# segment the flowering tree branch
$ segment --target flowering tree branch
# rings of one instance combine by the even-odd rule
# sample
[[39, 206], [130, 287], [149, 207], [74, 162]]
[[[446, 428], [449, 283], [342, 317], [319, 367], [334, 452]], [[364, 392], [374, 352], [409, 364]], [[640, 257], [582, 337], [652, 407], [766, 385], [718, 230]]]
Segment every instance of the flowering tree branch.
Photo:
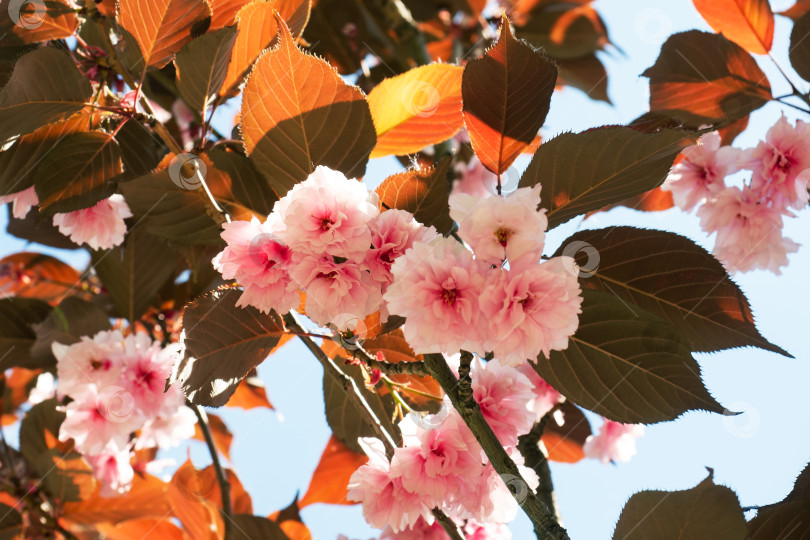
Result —
[[461, 378], [457, 379], [441, 354], [425, 354], [425, 364], [430, 373], [437, 381], [450, 399], [453, 405], [477, 439], [494, 468], [499, 475], [521, 479], [524, 489], [519, 489], [521, 495], [526, 494], [525, 501], [518, 497], [514, 488], [510, 486], [510, 490], [533, 524], [537, 537], [558, 540], [569, 539], [567, 532], [558, 522], [552, 510], [531, 490], [523, 479], [517, 466], [505, 450], [485, 419], [478, 405], [472, 397], [472, 391], [467, 392], [471, 355], [467, 353], [462, 356], [462, 367], [459, 370]]
[[233, 513], [230, 494], [230, 484], [221, 465], [210, 428], [206, 414], [200, 407], [189, 402], [187, 404], [194, 412], [196, 416], [210, 454], [221, 494], [222, 504], [222, 511], [225, 530], [224, 535], [225, 540], [232, 538], [232, 531]]
[[556, 506], [556, 499], [547, 456], [543, 448], [539, 446], [546, 424], [558, 407], [555, 407], [544, 415], [534, 426], [530, 432], [519, 437], [518, 448], [525, 460], [527, 466], [531, 467], [537, 474], [540, 480], [537, 492], [538, 497], [554, 514], [558, 522], [562, 522]]
[[357, 347], [352, 353], [370, 368], [378, 370], [387, 375], [399, 375], [404, 374], [408, 375], [425, 376], [430, 375], [423, 361], [407, 362], [392, 363], [377, 359], [367, 351], [361, 347]]

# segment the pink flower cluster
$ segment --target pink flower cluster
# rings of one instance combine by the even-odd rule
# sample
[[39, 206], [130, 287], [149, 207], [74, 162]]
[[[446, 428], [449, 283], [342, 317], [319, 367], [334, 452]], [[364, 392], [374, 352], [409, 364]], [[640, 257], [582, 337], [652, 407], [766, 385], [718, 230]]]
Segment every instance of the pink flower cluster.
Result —
[[[102, 200], [91, 207], [65, 213], [58, 213], [53, 215], [53, 224], [63, 234], [79, 245], [85, 243], [94, 250], [110, 249], [121, 244], [127, 231], [125, 219], [133, 216], [122, 195], [115, 194], [110, 197]], [[11, 203], [13, 216], [18, 219], [23, 219], [28, 213], [32, 207], [38, 205], [39, 201], [33, 186], [25, 190], [11, 194], [0, 196], [0, 204]]]
[[391, 264], [417, 241], [425, 241], [437, 235], [435, 229], [420, 225], [407, 211], [391, 210], [380, 213], [377, 195], [366, 188], [362, 182], [347, 178], [339, 172], [320, 166], [305, 181], [298, 184], [278, 202], [266, 220], [237, 221], [223, 225], [222, 237], [229, 245], [213, 259], [214, 266], [227, 279], [236, 279], [243, 289], [238, 305], [251, 305], [265, 312], [273, 310], [284, 314], [299, 304], [298, 290], [306, 292], [306, 315], [320, 326], [335, 324], [342, 330], [350, 323], [377, 311], [382, 307], [382, 294], [392, 281]]
[[[73, 439], [76, 449], [84, 455], [101, 485], [101, 495], [110, 496], [127, 491], [133, 478], [133, 470], [130, 461], [132, 451], [144, 448], [171, 446], [193, 436], [195, 420], [193, 412], [185, 406], [182, 390], [174, 384], [164, 393], [164, 386], [179, 352], [179, 346], [175, 344], [163, 347], [143, 332], [124, 337], [119, 331], [103, 331], [92, 337], [85, 337], [70, 346], [54, 342], [52, 348], [57, 360], [57, 393], [60, 398], [69, 397], [71, 401], [65, 407], [66, 417], [60, 428], [59, 439], [65, 441]], [[139, 436], [133, 439], [130, 435], [139, 430]]]
[[[782, 235], [783, 216], [795, 217], [793, 211], [803, 209], [807, 204], [810, 179], [810, 124], [799, 120], [792, 126], [783, 115], [768, 131], [764, 141], [760, 141], [755, 148], [744, 150], [720, 146], [721, 139], [717, 131], [702, 136], [696, 145], [684, 150], [681, 161], [673, 167], [662, 188], [672, 192], [675, 204], [687, 212], [698, 206], [697, 214], [702, 228], [709, 234], [717, 233], [713, 253], [722, 261], [729, 272], [745, 272], [756, 269], [765, 269], [780, 275], [780, 268], [788, 264], [787, 254], [798, 251], [799, 245]], [[739, 170], [751, 170], [751, 178], [741, 186], [726, 184], [725, 178]]]
[[605, 419], [599, 433], [588, 437], [583, 448], [586, 457], [597, 459], [604, 463], [628, 462], [636, 453], [635, 440], [643, 435], [644, 429], [643, 425], [625, 424]]
[[518, 494], [523, 490], [536, 489], [539, 480], [533, 470], [523, 466], [522, 457], [515, 447], [519, 435], [527, 433], [532, 427], [538, 415], [528, 405], [535, 398], [533, 382], [518, 368], [506, 366], [495, 360], [485, 364], [476, 359], [471, 373], [474, 395], [486, 420], [521, 470], [521, 478], [503, 478], [498, 475], [486, 458], [479, 444], [460, 416], [447, 401], [436, 415], [420, 416], [412, 412], [399, 424], [404, 446], [396, 449], [390, 461], [386, 456], [381, 442], [375, 439], [360, 440], [371, 459], [354, 473], [349, 484], [348, 499], [363, 502], [363, 515], [372, 526], [387, 529], [381, 538], [444, 538], [435, 524], [431, 509], [438, 507], [459, 524], [463, 524], [474, 538], [506, 538], [504, 524], [514, 519], [518, 506], [506, 483]]
[[504, 197], [494, 196], [482, 198], [464, 193], [453, 193], [450, 198], [450, 215], [459, 225], [458, 234], [467, 246], [451, 238], [436, 237], [428, 242], [418, 241], [392, 265], [393, 283], [384, 294], [389, 312], [406, 318], [403, 330], [408, 343], [417, 353], [452, 352], [463, 349], [475, 352], [494, 352], [496, 358], [510, 365], [517, 365], [542, 353], [548, 356], [551, 350], [564, 350], [577, 327], [582, 300], [576, 264], [571, 257], [557, 257], [541, 262], [547, 220], [544, 210], [538, 210], [541, 190], [537, 188], [521, 188]]

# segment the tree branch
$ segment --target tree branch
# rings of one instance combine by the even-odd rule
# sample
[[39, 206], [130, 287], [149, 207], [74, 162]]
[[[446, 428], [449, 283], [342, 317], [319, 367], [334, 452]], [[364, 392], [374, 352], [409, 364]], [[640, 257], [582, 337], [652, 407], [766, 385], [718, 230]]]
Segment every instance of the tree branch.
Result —
[[199, 406], [187, 401], [187, 405], [193, 410], [197, 418], [198, 422], [211, 456], [221, 494], [223, 519], [225, 528], [224, 535], [225, 540], [232, 538], [232, 529], [233, 513], [230, 494], [230, 485], [225, 474], [220, 462], [217, 449], [216, 449], [205, 412]]
[[557, 508], [550, 468], [546, 452], [541, 448], [540, 443], [546, 423], [550, 420], [557, 406], [547, 413], [535, 424], [530, 432], [519, 437], [518, 448], [525, 461], [527, 466], [531, 467], [538, 475], [540, 482], [537, 492], [538, 497], [551, 511], [560, 524], [561, 518]]
[[353, 354], [369, 367], [373, 369], [377, 369], [387, 375], [396, 375], [403, 374], [421, 376], [428, 376], [429, 373], [425, 366], [423, 361], [405, 362], [392, 363], [379, 360], [361, 347], [356, 347], [356, 349], [351, 351]]
[[523, 510], [533, 523], [535, 532], [538, 538], [558, 540], [568, 540], [567, 532], [557, 521], [552, 510], [538, 498], [522, 477], [518, 468], [501, 444], [486, 421], [478, 405], [471, 396], [464, 400], [461, 395], [467, 395], [467, 374], [462, 374], [462, 380], [457, 380], [441, 354], [424, 354], [426, 367], [441, 386], [480, 444], [496, 471], [502, 478]]

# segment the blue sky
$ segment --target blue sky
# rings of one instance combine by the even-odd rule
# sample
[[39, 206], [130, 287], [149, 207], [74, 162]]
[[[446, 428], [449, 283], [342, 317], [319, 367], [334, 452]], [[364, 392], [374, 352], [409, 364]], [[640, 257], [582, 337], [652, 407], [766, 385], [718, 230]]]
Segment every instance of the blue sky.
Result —
[[[810, 215], [806, 209], [795, 219], [786, 219], [785, 235], [805, 246], [789, 257], [790, 263], [781, 276], [759, 271], [734, 276], [751, 303], [762, 334], [797, 357], [792, 360], [762, 350], [744, 349], [697, 355], [707, 388], [722, 405], [744, 413], [735, 417], [691, 411], [675, 421], [647, 427], [645, 436], [638, 441], [638, 455], [629, 463], [610, 467], [588, 459], [576, 464], [552, 464], [551, 468], [563, 520], [573, 539], [598, 540], [608, 538], [626, 500], [634, 492], [645, 489], [677, 490], [692, 487], [706, 476], [706, 466], [715, 470], [715, 481], [735, 489], [744, 507], [778, 502], [791, 488], [794, 478], [810, 459], [810, 433], [804, 420], [810, 416], [810, 392], [805, 391], [810, 375], [810, 349], [806, 337], [808, 319], [801, 306], [810, 305], [810, 289], [805, 284], [810, 271]], [[277, 411], [226, 409], [221, 413], [235, 435], [231, 462], [253, 499], [255, 513], [265, 515], [288, 505], [298, 491], [302, 496], [330, 434], [323, 412], [320, 365], [298, 342], [291, 342], [261, 365], [259, 371]], [[627, 123], [647, 110], [647, 80], [638, 75], [655, 61], [661, 44], [669, 34], [695, 28], [709, 30], [688, 0], [651, 1], [599, 0], [593, 3], [607, 23], [612, 40], [626, 55], [614, 50], [600, 54], [609, 72], [609, 94], [615, 106], [589, 100], [580, 91], [569, 88], [555, 94], [543, 134], [546, 139], [563, 131], [579, 131], [599, 125]], [[617, 209], [585, 220], [577, 219], [548, 233], [546, 251], [551, 254], [575, 229], [627, 225], [674, 231], [711, 250], [712, 240], [699, 229], [697, 217], [674, 210], [652, 214]], [[369, 538], [377, 534], [363, 522], [359, 507], [314, 505], [301, 512], [315, 539], [334, 539], [340, 532], [351, 538]], [[770, 103], [752, 115], [748, 130], [736, 140], [736, 146], [752, 147], [783, 111], [792, 121], [800, 113]], [[802, 90], [809, 86], [789, 69], [787, 53], [790, 22], [778, 16], [773, 54]], [[374, 186], [397, 167], [392, 159], [372, 160], [366, 180]], [[787, 85], [767, 58], [758, 58], [777, 96], [790, 92]], [[2, 233], [0, 256], [26, 249], [25, 243]], [[533, 538], [528, 520], [521, 515], [512, 526], [514, 539]], [[82, 266], [86, 257], [32, 245], [29, 249], [50, 253]], [[211, 461], [202, 443], [190, 444], [192, 460], [200, 467]], [[182, 463], [188, 450], [184, 447], [164, 453]], [[791, 0], [772, 0], [775, 12], [790, 6]], [[5, 230], [6, 211], [1, 212], [0, 225]], [[15, 427], [7, 432], [16, 441]], [[600, 420], [591, 417], [595, 429]]]

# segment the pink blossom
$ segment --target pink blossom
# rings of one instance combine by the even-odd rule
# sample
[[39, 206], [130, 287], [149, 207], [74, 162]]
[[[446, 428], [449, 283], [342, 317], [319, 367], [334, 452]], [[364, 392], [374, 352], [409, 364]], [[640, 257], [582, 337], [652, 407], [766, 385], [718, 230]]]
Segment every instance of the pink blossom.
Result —
[[282, 223], [277, 232], [278, 236], [294, 250], [317, 256], [327, 254], [362, 262], [372, 242], [368, 224], [379, 212], [377, 194], [369, 191], [362, 182], [347, 178], [341, 173], [320, 165], [306, 180], [298, 184], [276, 203], [274, 210]]
[[223, 278], [237, 280], [244, 290], [236, 305], [242, 306], [251, 305], [264, 312], [274, 310], [283, 314], [299, 304], [296, 285], [289, 274], [291, 251], [273, 232], [277, 220], [272, 217], [262, 224], [254, 217], [249, 221], [237, 221], [223, 224], [222, 238], [227, 242], [228, 246], [213, 259], [214, 268], [222, 274]]
[[421, 516], [428, 525], [433, 523], [432, 508], [424, 495], [408, 491], [402, 484], [403, 478], [393, 473], [381, 442], [373, 439], [360, 439], [361, 445], [369, 457], [369, 461], [353, 474], [348, 485], [347, 499], [363, 503], [363, 514], [368, 524], [381, 529], [389, 525], [393, 532], [398, 532], [415, 525]]
[[76, 449], [84, 454], [95, 455], [102, 453], [109, 443], [123, 449], [127, 445], [130, 433], [139, 428], [144, 419], [137, 413], [131, 394], [121, 387], [109, 386], [100, 391], [92, 384], [79, 394], [71, 396], [74, 400], [65, 407], [66, 417], [60, 427], [59, 437], [60, 441], [74, 440]]
[[598, 459], [603, 463], [616, 462], [628, 462], [632, 456], [636, 454], [635, 440], [643, 435], [644, 430], [642, 425], [624, 424], [605, 419], [597, 436], [591, 435], [586, 439], [584, 450], [586, 457]]
[[782, 209], [802, 209], [808, 203], [808, 182], [810, 178], [810, 125], [798, 119], [794, 128], [783, 115], [767, 132], [765, 140], [760, 142], [755, 148], [747, 150], [741, 160], [746, 168], [752, 168], [754, 173], [750, 187], [763, 199], [773, 201], [774, 205]]
[[90, 208], [86, 208], [66, 213], [58, 213], [53, 216], [53, 224], [58, 227], [60, 232], [77, 244], [87, 243], [93, 250], [110, 249], [122, 243], [127, 230], [124, 220], [133, 216], [123, 197], [119, 194], [115, 194], [110, 197], [100, 201]]
[[12, 203], [12, 213], [14, 218], [23, 219], [28, 213], [32, 207], [38, 205], [39, 201], [34, 186], [32, 186], [24, 190], [14, 193], [0, 196], [0, 205], [7, 203]]
[[496, 358], [510, 365], [518, 365], [528, 359], [534, 359], [542, 352], [547, 358], [551, 350], [563, 350], [567, 348], [569, 337], [574, 334], [578, 326], [582, 300], [580, 287], [575, 273], [570, 270], [577, 267], [571, 258], [563, 256], [553, 258], [540, 264], [507, 270], [498, 269], [481, 294], [480, 303], [484, 318], [488, 323], [486, 350], [493, 351]]
[[464, 194], [482, 199], [492, 196], [495, 192], [495, 188], [497, 185], [497, 176], [487, 169], [477, 157], [473, 156], [468, 164], [460, 163], [456, 165], [456, 172], [460, 174], [460, 178], [454, 182], [451, 195]]
[[532, 382], [516, 369], [502, 364], [496, 360], [491, 361], [484, 365], [479, 358], [473, 362], [471, 374], [474, 398], [479, 405], [486, 420], [503, 445], [508, 446], [516, 446], [519, 435], [529, 432], [533, 426], [536, 416], [529, 408], [527, 403], [534, 398]]
[[161, 448], [167, 448], [175, 446], [188, 439], [193, 438], [195, 431], [196, 417], [193, 411], [185, 405], [185, 396], [176, 384], [171, 386], [164, 396], [164, 408], [159, 415], [152, 418], [145, 423], [136, 442], [136, 449], [156, 447]]
[[306, 313], [309, 318], [321, 326], [327, 326], [330, 322], [342, 326], [362, 318], [378, 310], [382, 300], [380, 285], [372, 279], [369, 273], [358, 264], [349, 260], [338, 263], [332, 256], [326, 255], [319, 257], [303, 253], [294, 253], [290, 271], [292, 276], [306, 291]]
[[393, 209], [381, 213], [369, 223], [371, 234], [371, 248], [367, 253], [364, 262], [374, 280], [382, 283], [385, 288], [393, 279], [391, 269], [392, 263], [416, 242], [428, 242], [438, 234], [433, 227], [426, 227], [415, 220], [411, 213], [403, 210]]
[[84, 390], [91, 384], [101, 389], [117, 383], [123, 368], [123, 337], [119, 331], [101, 331], [92, 338], [84, 336], [79, 342], [69, 345], [64, 345], [57, 342], [52, 343], [52, 351], [57, 360], [57, 375], [59, 380], [58, 391], [60, 396], [76, 394]]
[[144, 332], [126, 336], [124, 343], [124, 350], [123, 354], [125, 369], [120, 383], [132, 397], [136, 409], [148, 419], [177, 409], [177, 399], [175, 395], [164, 393], [166, 380], [170, 377], [173, 365], [178, 358], [180, 348], [179, 344], [171, 344], [166, 347], [161, 347], [159, 342], [154, 342]]
[[782, 218], [780, 208], [759, 202], [759, 197], [748, 188], [729, 187], [718, 194], [715, 198], [703, 205], [698, 211], [701, 227], [710, 234], [716, 231], [717, 235], [713, 252], [723, 263], [729, 272], [745, 272], [755, 269], [767, 269], [779, 275], [781, 267], [788, 264], [787, 254], [798, 250], [799, 245], [782, 236]]
[[717, 132], [710, 132], [700, 137], [697, 144], [684, 149], [682, 153], [682, 160], [674, 166], [662, 187], [663, 190], [672, 192], [674, 203], [683, 210], [690, 211], [701, 201], [719, 192], [725, 187], [724, 177], [736, 171], [736, 163], [740, 155], [740, 150], [729, 146], [721, 147], [721, 135]]
[[428, 243], [416, 242], [406, 253], [395, 261], [391, 269], [394, 279], [384, 295], [390, 313], [406, 317], [403, 329], [406, 340], [416, 353], [467, 350], [481, 350], [482, 334], [478, 326], [480, 319], [478, 299], [483, 289], [485, 270], [462, 245], [450, 238], [438, 238]]
[[465, 525], [463, 529], [464, 535], [466, 540], [508, 540], [512, 538], [511, 532], [505, 523], [496, 523], [492, 522], [486, 523], [479, 523], [473, 520], [469, 520]]
[[535, 421], [538, 421], [549, 412], [557, 405], [563, 402], [566, 399], [561, 394], [542, 378], [538, 375], [533, 366], [529, 363], [523, 363], [516, 368], [529, 379], [532, 384], [534, 397], [529, 401], [528, 406], [536, 415]]
[[512, 263], [528, 255], [527, 262], [532, 263], [539, 261], [543, 248], [545, 233], [548, 224], [544, 209], [538, 211], [540, 200], [540, 184], [533, 188], [520, 188], [505, 197], [491, 197], [483, 199], [462, 193], [451, 195], [449, 201], [451, 217], [459, 224], [458, 235], [470, 245], [478, 259], [490, 265], [500, 265], [507, 256]]
[[100, 482], [100, 496], [105, 497], [113, 497], [126, 493], [129, 489], [134, 477], [134, 471], [130, 463], [130, 452], [128, 448], [119, 449], [114, 445], [110, 444], [100, 453], [90, 456], [85, 456], [92, 468], [93, 474]]
[[412, 527], [404, 529], [398, 532], [394, 532], [389, 525], [384, 529], [378, 540], [449, 540], [449, 536], [444, 531], [443, 527], [437, 521], [430, 524], [420, 517]]
[[[470, 479], [470, 485], [459, 507], [453, 507], [451, 513], [456, 516], [471, 519], [479, 523], [506, 523], [515, 519], [519, 508], [516, 498], [521, 499], [528, 496], [528, 491], [536, 489], [539, 483], [536, 473], [524, 466], [519, 465], [520, 478], [507, 475], [501, 477], [491, 465], [487, 463], [479, 476]], [[520, 455], [514, 453], [513, 460]], [[519, 458], [516, 463], [520, 462]]]

